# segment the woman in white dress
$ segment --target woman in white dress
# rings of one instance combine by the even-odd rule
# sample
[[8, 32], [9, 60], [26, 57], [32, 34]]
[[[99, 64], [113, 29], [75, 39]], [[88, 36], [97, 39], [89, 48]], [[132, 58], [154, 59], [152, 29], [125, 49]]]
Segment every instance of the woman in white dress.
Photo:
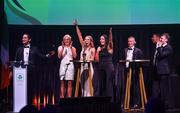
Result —
[[[61, 60], [59, 72], [60, 80], [61, 81], [60, 84], [60, 98], [64, 98], [65, 96], [70, 97], [72, 96], [72, 82], [74, 79], [74, 66], [73, 62], [71, 62], [69, 61], [74, 59], [72, 58], [76, 58], [77, 54], [76, 53], [76, 48], [72, 46], [72, 43], [71, 36], [67, 34], [63, 37], [62, 45], [58, 47], [58, 58]], [[67, 88], [65, 87], [66, 85], [67, 82]], [[66, 92], [66, 96], [65, 94]]]
[[[76, 26], [76, 30], [79, 40], [80, 44], [81, 42], [82, 50], [80, 54], [80, 60], [94, 61], [95, 53], [94, 43], [93, 40], [92, 36], [88, 35], [84, 38], [84, 41], [81, 33], [81, 32], [77, 24], [77, 22], [75, 19], [74, 24]], [[90, 67], [88, 67], [88, 63], [84, 64], [82, 62], [81, 67], [81, 78], [80, 83], [81, 81], [82, 96], [86, 97], [89, 96], [93, 96], [93, 91], [92, 82], [90, 85], [89, 80], [90, 79], [92, 80], [94, 72], [93, 68], [92, 63], [90, 63]], [[88, 70], [88, 69], [90, 68], [91, 74], [90, 76]]]

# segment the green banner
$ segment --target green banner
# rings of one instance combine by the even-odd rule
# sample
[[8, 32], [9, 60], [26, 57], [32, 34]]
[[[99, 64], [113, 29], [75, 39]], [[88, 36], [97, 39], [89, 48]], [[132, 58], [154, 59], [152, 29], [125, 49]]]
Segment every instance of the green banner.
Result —
[[76, 18], [79, 22], [79, 24], [88, 25], [97, 25], [116, 24], [114, 25], [123, 24], [173, 24], [180, 23], [180, 0], [6, 0], [5, 5], [5, 10], [7, 14], [8, 20], [8, 24], [27, 25], [40, 25], [38, 24], [47, 25], [72, 25], [72, 21]]

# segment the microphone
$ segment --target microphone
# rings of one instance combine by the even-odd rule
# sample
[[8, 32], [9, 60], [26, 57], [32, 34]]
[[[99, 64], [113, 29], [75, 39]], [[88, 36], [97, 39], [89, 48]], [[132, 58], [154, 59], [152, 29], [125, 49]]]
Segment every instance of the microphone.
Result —
[[86, 59], [86, 54], [84, 50], [82, 56], [83, 57], [83, 61], [87, 60]]
[[21, 65], [25, 62], [22, 60], [20, 60], [19, 63]]
[[66, 64], [67, 66], [71, 64], [69, 63]]

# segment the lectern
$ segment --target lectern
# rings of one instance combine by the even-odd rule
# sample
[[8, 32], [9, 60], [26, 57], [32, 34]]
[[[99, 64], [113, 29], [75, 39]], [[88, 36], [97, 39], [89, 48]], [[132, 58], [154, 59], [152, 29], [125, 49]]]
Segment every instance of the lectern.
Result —
[[[84, 65], [87, 64], [88, 66], [88, 72], [89, 78], [88, 76], [88, 81], [90, 85], [89, 90], [90, 88], [90, 95], [93, 96], [94, 92], [93, 94], [93, 90], [92, 79], [90, 75], [92, 74], [90, 67], [90, 63], [92, 63], [92, 61], [82, 60], [71, 60], [69, 61], [75, 63]], [[78, 97], [79, 88], [79, 84], [81, 76], [81, 65], [80, 65], [78, 69], [76, 81], [75, 93], [75, 97]], [[82, 93], [84, 97], [84, 92], [82, 92]], [[82, 87], [84, 87], [83, 85]]]
[[144, 78], [143, 76], [142, 65], [140, 64], [150, 62], [150, 60], [121, 60], [118, 62], [123, 63], [129, 62], [130, 63], [129, 70], [127, 74], [126, 86], [125, 93], [124, 108], [124, 110], [131, 110], [130, 107], [130, 92], [131, 84], [132, 72], [132, 68], [133, 68], [131, 64], [134, 63], [138, 63], [139, 65], [139, 84], [140, 92], [141, 106], [142, 104], [141, 109], [144, 110], [145, 103], [147, 103], [146, 90], [145, 92]]
[[19, 112], [21, 109], [22, 108], [26, 105], [27, 105], [27, 65], [23, 65], [23, 63], [18, 61], [11, 61], [11, 65], [13, 69], [13, 112]]

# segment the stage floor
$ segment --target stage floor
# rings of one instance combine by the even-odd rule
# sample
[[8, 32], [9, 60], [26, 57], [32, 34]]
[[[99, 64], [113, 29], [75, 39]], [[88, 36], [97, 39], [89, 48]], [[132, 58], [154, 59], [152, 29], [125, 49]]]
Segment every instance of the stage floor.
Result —
[[[15, 113], [11, 111], [13, 111], [13, 106], [8, 104], [1, 104], [0, 111], [0, 113]], [[180, 108], [172, 108], [174, 109], [170, 109], [165, 112], [167, 113], [180, 113]], [[144, 113], [142, 112], [137, 112], [139, 111], [135, 112], [136, 111], [128, 112], [124, 112], [122, 109], [122, 113]], [[113, 113], [112, 111], [111, 113]], [[56, 106], [57, 106], [57, 105], [56, 104]], [[120, 109], [120, 108], [119, 107], [119, 109]], [[59, 111], [59, 113], [60, 113], [60, 112]]]
[[[180, 113], [180, 108], [175, 108], [167, 110], [166, 111], [165, 113]], [[145, 113], [143, 112], [137, 111], [133, 111], [129, 112], [122, 111], [122, 113]]]
[[[55, 109], [57, 112], [58, 113], [93, 113], [143, 113], [143, 111], [137, 110], [131, 111], [127, 111], [121, 110], [121, 105], [116, 103], [111, 103], [109, 97], [86, 97], [82, 98], [70, 98], [60, 99], [59, 102], [54, 105], [49, 104], [45, 106]], [[11, 102], [11, 104], [7, 103], [0, 103], [0, 113], [13, 113], [13, 106]], [[180, 113], [180, 108], [172, 108], [174, 109], [170, 109], [166, 110], [166, 113]], [[44, 104], [41, 104], [39, 108], [38, 106], [38, 109], [42, 109], [44, 108]]]

